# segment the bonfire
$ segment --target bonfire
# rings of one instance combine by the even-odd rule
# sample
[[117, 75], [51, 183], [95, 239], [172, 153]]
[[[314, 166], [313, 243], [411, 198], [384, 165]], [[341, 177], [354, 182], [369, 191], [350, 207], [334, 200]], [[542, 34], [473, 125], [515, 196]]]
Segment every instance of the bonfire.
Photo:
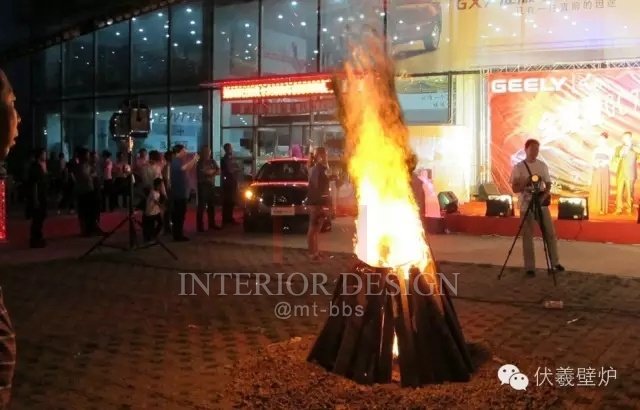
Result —
[[408, 161], [413, 154], [409, 144], [409, 132], [404, 122], [395, 87], [394, 67], [384, 48], [384, 42], [375, 36], [354, 49], [342, 72], [334, 81], [334, 90], [338, 101], [339, 117], [346, 134], [348, 169], [356, 188], [358, 211], [354, 249], [358, 262], [352, 271], [363, 281], [355, 280], [353, 275], [342, 274], [336, 286], [333, 303], [362, 307], [363, 317], [330, 317], [309, 356], [309, 360], [316, 362], [329, 370], [363, 383], [390, 382], [393, 364], [398, 364], [402, 385], [413, 386], [436, 382], [468, 380], [472, 371], [470, 358], [447, 289], [440, 286], [436, 265], [429, 248], [411, 187]]

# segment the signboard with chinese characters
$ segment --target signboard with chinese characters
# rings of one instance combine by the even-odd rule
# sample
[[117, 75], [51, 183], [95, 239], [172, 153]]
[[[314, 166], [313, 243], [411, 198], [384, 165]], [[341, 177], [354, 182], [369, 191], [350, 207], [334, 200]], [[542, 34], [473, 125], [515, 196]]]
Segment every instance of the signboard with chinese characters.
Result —
[[[403, 1], [390, 2], [388, 36], [398, 69], [402, 72], [415, 73], [438, 72], [507, 65], [548, 64], [608, 60], [632, 59], [640, 56], [636, 45], [640, 42], [640, 26], [636, 21], [640, 4], [635, 0], [443, 0], [430, 3], [430, 7], [412, 9], [413, 15], [406, 14], [400, 5]], [[421, 35], [425, 30], [429, 31], [428, 36]]]
[[[524, 146], [526, 139], [533, 138], [540, 141], [540, 158], [548, 165], [555, 193], [570, 196], [591, 196], [600, 186], [604, 186], [604, 203], [614, 203], [621, 184], [639, 185], [636, 179], [638, 163], [625, 158], [631, 170], [619, 165], [626, 148], [624, 133], [630, 132], [631, 149], [640, 153], [640, 69], [613, 69], [608, 70], [584, 70], [506, 73], [495, 73], [488, 76], [491, 117], [491, 159], [493, 180], [502, 192], [510, 192], [510, 176], [513, 166], [525, 157]], [[601, 172], [605, 173], [605, 183], [594, 177]], [[621, 177], [629, 174], [629, 182]], [[635, 202], [640, 191], [635, 188], [636, 196]]]

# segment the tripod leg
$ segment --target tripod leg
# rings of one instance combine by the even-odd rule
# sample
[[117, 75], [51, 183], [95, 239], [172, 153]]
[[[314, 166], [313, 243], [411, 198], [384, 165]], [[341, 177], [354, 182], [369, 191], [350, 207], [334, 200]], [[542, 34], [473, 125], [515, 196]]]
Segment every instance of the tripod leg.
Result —
[[522, 218], [519, 228], [515, 236], [504, 263], [502, 267], [498, 276], [498, 280], [500, 280], [502, 276], [508, 262], [515, 246], [523, 228], [531, 211], [532, 205], [532, 201], [527, 208], [523, 217]]
[[[155, 241], [149, 246], [158, 245], [163, 248], [166, 252], [176, 260], [178, 260], [178, 259], [177, 255], [170, 250], [163, 241], [157, 237], [156, 236]], [[137, 220], [135, 220], [136, 223], [142, 228], [144, 227], [143, 226], [141, 222]]]
[[124, 224], [128, 222], [129, 218], [125, 218], [110, 232], [105, 235], [94, 245], [84, 254], [79, 258], [82, 259], [90, 254], [105, 243], [108, 239], [116, 233]]
[[557, 285], [555, 270], [551, 257], [549, 249], [549, 245], [547, 239], [547, 230], [545, 226], [543, 213], [542, 208], [539, 203], [537, 206], [536, 214], [538, 218], [538, 224], [540, 228], [542, 236], [545, 257], [547, 266], [548, 274], [553, 276], [554, 286]]

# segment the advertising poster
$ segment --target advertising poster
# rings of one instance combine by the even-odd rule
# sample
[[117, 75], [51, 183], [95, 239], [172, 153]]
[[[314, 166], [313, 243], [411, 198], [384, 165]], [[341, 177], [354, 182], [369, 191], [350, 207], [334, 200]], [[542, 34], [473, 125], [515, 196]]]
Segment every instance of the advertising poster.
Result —
[[637, 23], [637, 0], [393, 0], [389, 2], [388, 34], [392, 52], [398, 68], [401, 72], [414, 73], [438, 72], [517, 64], [548, 64], [633, 58], [637, 57], [637, 45], [640, 39], [640, 27]]
[[623, 148], [624, 132], [631, 132], [631, 150], [640, 154], [640, 69], [612, 69], [602, 70], [497, 73], [488, 76], [491, 117], [491, 158], [493, 179], [502, 192], [511, 192], [509, 180], [513, 165], [525, 158], [524, 143], [529, 138], [535, 138], [541, 142], [540, 158], [547, 163], [554, 184], [553, 192], [561, 195], [574, 196], [589, 196], [597, 186], [597, 175], [605, 175], [603, 181], [610, 202], [614, 202], [622, 179], [635, 188], [635, 201], [638, 201], [637, 163], [632, 152], [627, 154], [625, 163], [621, 158], [630, 148]]

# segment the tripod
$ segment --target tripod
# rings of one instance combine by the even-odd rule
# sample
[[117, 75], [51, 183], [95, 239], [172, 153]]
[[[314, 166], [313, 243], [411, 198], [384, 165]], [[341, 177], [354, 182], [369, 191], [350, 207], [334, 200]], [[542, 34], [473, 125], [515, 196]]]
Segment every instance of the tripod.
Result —
[[[177, 256], [156, 236], [153, 241], [142, 246], [138, 246], [138, 242], [135, 225], [142, 227], [142, 223], [135, 217], [133, 201], [134, 201], [134, 185], [132, 172], [129, 172], [127, 176], [128, 192], [129, 196], [128, 207], [128, 214], [116, 227], [105, 235], [84, 254], [79, 258], [82, 259], [101, 247], [108, 247], [128, 251], [140, 249], [145, 249], [157, 245], [161, 247], [171, 256], [177, 260]], [[129, 241], [127, 247], [105, 244], [106, 241], [125, 225], [128, 225]], [[133, 146], [133, 139], [130, 134], [128, 137], [128, 146], [127, 153], [129, 170], [133, 170], [133, 156], [132, 152]]]
[[500, 281], [512, 252], [524, 226], [528, 221], [529, 216], [532, 214], [537, 221], [541, 231], [548, 274], [553, 276], [554, 287], [557, 285], [556, 276], [549, 251], [549, 246], [547, 242], [546, 229], [543, 220], [543, 216], [542, 207], [540, 203], [540, 191], [533, 191], [531, 200], [521, 221], [520, 225], [501, 270], [498, 276], [498, 280]]

